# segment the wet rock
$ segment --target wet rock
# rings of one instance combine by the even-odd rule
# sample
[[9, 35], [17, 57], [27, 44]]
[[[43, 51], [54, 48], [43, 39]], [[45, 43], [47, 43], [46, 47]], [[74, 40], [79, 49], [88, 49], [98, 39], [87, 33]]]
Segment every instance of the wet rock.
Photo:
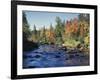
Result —
[[75, 54], [75, 56], [81, 56], [79, 54]]
[[67, 61], [69, 58], [66, 58]]
[[38, 55], [33, 56], [36, 58], [40, 58], [42, 56]]
[[[53, 44], [53, 47], [49, 45], [42, 45], [42, 46], [35, 50], [28, 52], [24, 52], [24, 56], [25, 54], [23, 61], [23, 67], [26, 68], [39, 68], [54, 67], [62, 67], [67, 66], [65, 67], [69, 66], [73, 66], [88, 65], [89, 63], [89, 57], [86, 57], [87, 56], [81, 53], [77, 52], [77, 50], [75, 51], [71, 50], [69, 51], [73, 53], [71, 54], [72, 53], [67, 53], [67, 51], [62, 50], [58, 50], [58, 49], [57, 45], [55, 48]], [[82, 57], [83, 55], [84, 57]]]
[[59, 51], [58, 54], [61, 54]]
[[70, 55], [69, 58], [74, 58], [75, 56], [74, 55]]
[[60, 56], [58, 55], [56, 55], [55, 58], [60, 58]]

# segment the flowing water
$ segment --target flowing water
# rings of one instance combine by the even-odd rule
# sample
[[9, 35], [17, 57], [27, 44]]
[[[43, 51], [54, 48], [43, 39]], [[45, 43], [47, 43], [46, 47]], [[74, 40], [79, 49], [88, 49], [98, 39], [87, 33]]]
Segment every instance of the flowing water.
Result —
[[24, 69], [29, 68], [39, 68], [54, 67], [60, 67], [75, 66], [84, 66], [89, 65], [89, 56], [86, 55], [82, 53], [77, 53], [79, 52], [75, 53], [71, 54], [73, 53], [67, 53], [67, 51], [60, 49], [58, 46], [54, 45], [41, 45], [38, 49], [31, 51], [29, 51], [23, 52], [23, 67]]

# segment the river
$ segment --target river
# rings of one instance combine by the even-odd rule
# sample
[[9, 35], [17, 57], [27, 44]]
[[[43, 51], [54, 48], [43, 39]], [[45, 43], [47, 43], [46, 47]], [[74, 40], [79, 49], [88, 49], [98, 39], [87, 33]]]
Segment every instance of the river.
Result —
[[79, 52], [75, 53], [67, 53], [67, 51], [60, 49], [58, 46], [54, 45], [41, 45], [38, 49], [31, 51], [27, 51], [25, 52], [24, 50], [23, 55], [23, 67], [24, 69], [33, 68], [40, 68], [55, 67], [61, 67], [76, 66], [84, 66], [89, 65], [89, 56], [88, 56], [83, 53], [77, 53]]

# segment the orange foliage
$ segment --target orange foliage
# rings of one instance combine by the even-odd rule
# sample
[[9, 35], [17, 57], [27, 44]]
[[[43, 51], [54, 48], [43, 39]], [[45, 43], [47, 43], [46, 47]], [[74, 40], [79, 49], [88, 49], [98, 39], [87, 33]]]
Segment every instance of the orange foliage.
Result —
[[67, 20], [65, 28], [65, 32], [66, 34], [70, 33], [71, 27], [70, 29], [71, 25], [71, 23], [72, 22], [68, 21]]
[[46, 38], [51, 42], [55, 42], [55, 33], [54, 32], [50, 30], [46, 30]]
[[78, 31], [78, 21], [75, 17], [74, 19], [71, 23], [71, 21], [66, 21], [65, 32], [65, 34], [72, 34], [72, 33], [76, 34]]
[[84, 28], [82, 24], [80, 27], [80, 35], [83, 36], [84, 34]]

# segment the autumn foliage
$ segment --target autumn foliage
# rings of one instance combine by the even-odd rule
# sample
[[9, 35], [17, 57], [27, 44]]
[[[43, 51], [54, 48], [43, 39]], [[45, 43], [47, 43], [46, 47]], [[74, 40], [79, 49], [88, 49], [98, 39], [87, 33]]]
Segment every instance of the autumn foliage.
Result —
[[[69, 45], [70, 47], [70, 44], [73, 48], [73, 46], [78, 47], [76, 46], [81, 45], [81, 47], [85, 46], [85, 47], [89, 48], [90, 39], [88, 38], [90, 38], [89, 33], [89, 14], [78, 14], [80, 15], [76, 18], [74, 18], [70, 20], [65, 20], [63, 21], [59, 18], [61, 17], [56, 17], [55, 22], [56, 22], [55, 26], [52, 26], [52, 24], [50, 24], [49, 28], [46, 28], [46, 26], [44, 26], [39, 30], [37, 30], [36, 26], [33, 26], [33, 30], [31, 32], [30, 30], [31, 36], [26, 37], [31, 41], [42, 44], [49, 44], [53, 43], [54, 44], [58, 44], [62, 45], [63, 44], [67, 46]], [[28, 34], [27, 32], [29, 32], [29, 29], [28, 29], [26, 33]], [[24, 27], [25, 29], [27, 28], [25, 27]]]

